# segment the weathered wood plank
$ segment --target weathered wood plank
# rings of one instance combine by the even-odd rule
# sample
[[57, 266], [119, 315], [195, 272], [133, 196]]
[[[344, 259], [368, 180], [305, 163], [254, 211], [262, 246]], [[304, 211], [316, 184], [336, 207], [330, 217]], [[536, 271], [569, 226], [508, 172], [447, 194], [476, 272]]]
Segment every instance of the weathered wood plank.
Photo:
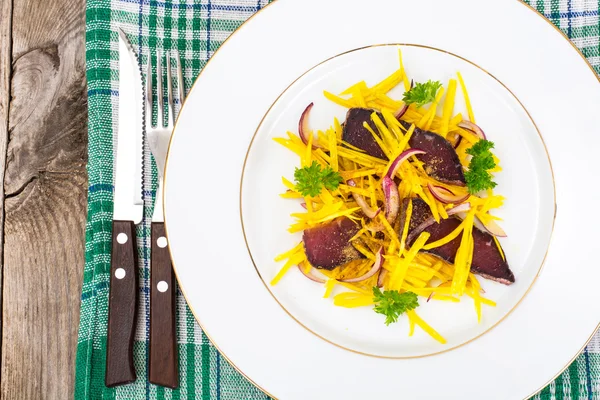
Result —
[[[8, 138], [8, 121], [10, 98], [10, 87], [12, 52], [12, 0], [0, 0], [0, 182], [3, 182], [6, 159], [6, 149]], [[4, 185], [0, 185], [0, 312], [1, 314], [2, 294], [2, 279], [4, 231]], [[1, 357], [2, 340], [0, 334], [0, 355]], [[2, 320], [0, 317], [0, 333], [2, 330]], [[1, 370], [0, 372], [0, 386], [2, 381]]]
[[12, 72], [8, 132], [8, 145], [4, 185], [5, 195], [3, 315], [2, 346], [1, 399], [68, 399], [73, 397], [74, 365], [79, 314], [80, 285], [84, 259], [84, 233], [86, 206], [87, 178], [86, 172], [87, 116], [85, 77], [85, 0], [57, 0], [45, 2], [33, 0], [20, 0], [13, 3], [12, 18]]

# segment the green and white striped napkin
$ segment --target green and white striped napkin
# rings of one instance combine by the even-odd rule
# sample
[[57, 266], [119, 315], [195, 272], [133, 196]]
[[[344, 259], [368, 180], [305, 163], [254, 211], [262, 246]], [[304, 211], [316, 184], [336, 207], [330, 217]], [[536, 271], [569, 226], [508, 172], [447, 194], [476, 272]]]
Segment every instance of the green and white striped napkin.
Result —
[[[89, 176], [88, 219], [86, 230], [86, 254], [76, 368], [75, 399], [262, 399], [268, 397], [237, 373], [210, 343], [195, 321], [181, 294], [177, 294], [177, 331], [179, 358], [180, 388], [172, 390], [156, 386], [147, 382], [147, 364], [149, 329], [149, 294], [150, 218], [157, 182], [156, 169], [147, 150], [144, 157], [144, 187], [145, 217], [137, 232], [140, 280], [138, 322], [135, 338], [134, 359], [138, 379], [132, 384], [110, 389], [104, 386], [105, 358], [113, 199], [113, 132], [117, 125], [116, 115], [118, 48], [117, 25], [125, 30], [141, 55], [142, 64], [146, 65], [148, 49], [177, 50], [183, 60], [185, 85], [188, 90], [208, 59], [232, 32], [248, 18], [267, 4], [270, 0], [88, 0], [86, 15], [86, 51], [89, 116]], [[570, 37], [600, 74], [600, 23], [599, 16], [600, 0], [529, 0], [528, 2]], [[539, 399], [600, 399], [600, 337], [597, 336], [565, 372], [534, 398]]]

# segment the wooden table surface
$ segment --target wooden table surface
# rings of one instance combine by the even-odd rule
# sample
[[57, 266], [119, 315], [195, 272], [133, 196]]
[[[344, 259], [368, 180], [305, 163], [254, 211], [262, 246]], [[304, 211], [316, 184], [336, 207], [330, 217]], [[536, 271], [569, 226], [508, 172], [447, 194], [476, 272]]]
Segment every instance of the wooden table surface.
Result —
[[0, 302], [2, 306], [1, 343], [0, 399], [72, 399], [80, 298], [84, 255], [84, 232], [86, 213], [87, 179], [87, 97], [85, 75], [85, 0], [0, 0], [0, 177], [4, 183], [0, 188], [0, 229], [1, 281]]

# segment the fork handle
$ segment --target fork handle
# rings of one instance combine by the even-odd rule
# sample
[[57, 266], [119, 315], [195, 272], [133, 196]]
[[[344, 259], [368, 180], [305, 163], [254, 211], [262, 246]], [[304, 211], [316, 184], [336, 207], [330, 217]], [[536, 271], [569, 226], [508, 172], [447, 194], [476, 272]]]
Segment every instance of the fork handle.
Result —
[[164, 223], [160, 222], [152, 222], [151, 227], [151, 279], [150, 302], [150, 323], [149, 382], [174, 389], [178, 386], [178, 382], [175, 310], [175, 283]]
[[115, 221], [113, 223], [110, 284], [106, 360], [106, 368], [105, 383], [107, 387], [112, 387], [133, 382], [136, 378], [133, 362], [133, 344], [137, 305], [137, 290], [138, 286], [137, 267], [137, 253], [135, 229], [135, 224], [131, 221]]

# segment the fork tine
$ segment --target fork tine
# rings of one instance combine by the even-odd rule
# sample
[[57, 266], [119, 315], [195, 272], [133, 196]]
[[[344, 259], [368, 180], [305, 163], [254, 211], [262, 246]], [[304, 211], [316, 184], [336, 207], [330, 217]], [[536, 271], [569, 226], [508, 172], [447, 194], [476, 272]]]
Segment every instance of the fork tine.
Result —
[[177, 52], [176, 55], [177, 77], [177, 83], [179, 95], [180, 107], [181, 107], [185, 98], [185, 90], [183, 76], [182, 67], [179, 52]]
[[167, 52], [166, 55], [167, 82], [168, 104], [168, 127], [171, 128], [173, 127], [174, 115], [173, 92], [173, 87], [171, 71], [171, 57], [170, 52]]
[[162, 80], [163, 75], [162, 72], [162, 55], [159, 49], [157, 52], [157, 95], [158, 101], [157, 124], [158, 127], [163, 127], [164, 125], [163, 113], [164, 107], [163, 91]]

